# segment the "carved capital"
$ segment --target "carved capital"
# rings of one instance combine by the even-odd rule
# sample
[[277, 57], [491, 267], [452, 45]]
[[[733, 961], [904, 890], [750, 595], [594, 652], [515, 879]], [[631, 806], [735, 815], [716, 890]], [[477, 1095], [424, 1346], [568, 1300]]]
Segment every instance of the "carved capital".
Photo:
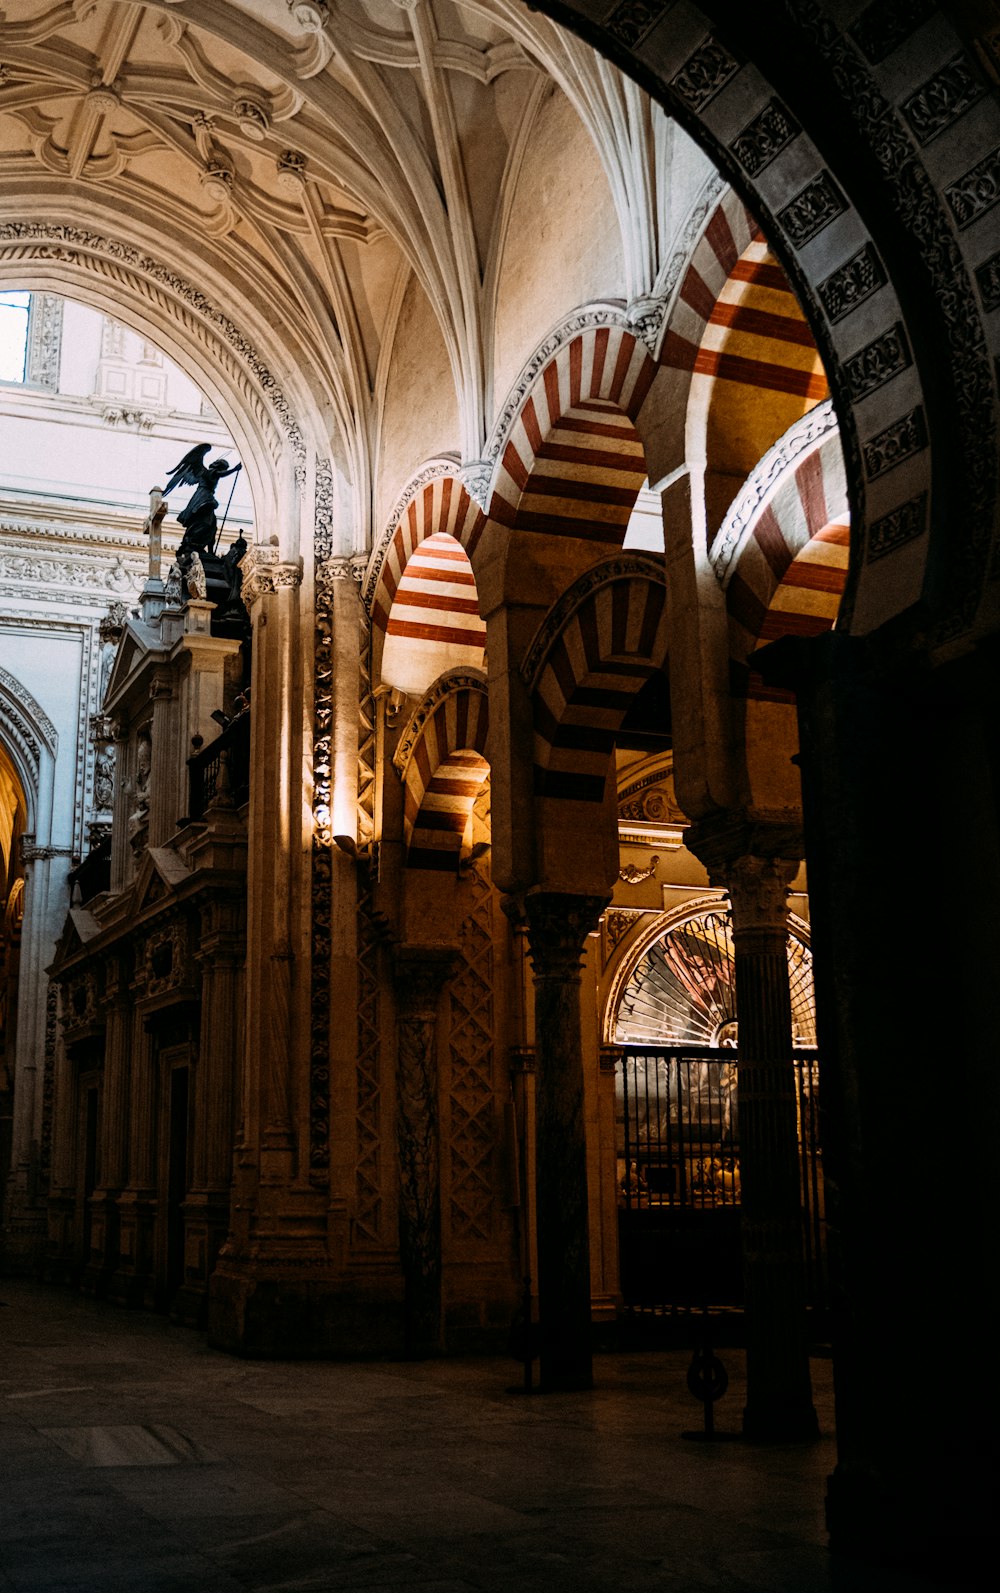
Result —
[[736, 942], [743, 932], [774, 932], [783, 950], [787, 931], [787, 900], [789, 889], [799, 866], [798, 859], [747, 855], [733, 860], [728, 869], [727, 887], [732, 907], [733, 933]]
[[259, 598], [270, 595], [279, 589], [297, 586], [301, 580], [301, 562], [282, 562], [277, 546], [270, 544], [255, 544], [244, 556], [239, 565], [242, 575], [241, 597], [248, 608]]
[[597, 928], [602, 913], [610, 901], [610, 896], [577, 895], [565, 892], [531, 891], [523, 900], [528, 922], [529, 948], [536, 984], [544, 980], [567, 982], [578, 980], [583, 950], [587, 936]]
[[656, 355], [667, 311], [667, 299], [656, 296], [642, 296], [632, 301], [626, 309], [626, 318], [630, 327], [646, 346], [651, 354]]
[[425, 1021], [435, 1015], [443, 986], [456, 967], [460, 956], [459, 949], [449, 946], [424, 946], [404, 945], [397, 948], [394, 955], [395, 978], [400, 1000], [399, 1020], [402, 1025], [418, 1020]]
[[489, 487], [495, 463], [487, 458], [464, 463], [457, 473], [468, 494], [485, 512], [488, 508], [489, 496]]

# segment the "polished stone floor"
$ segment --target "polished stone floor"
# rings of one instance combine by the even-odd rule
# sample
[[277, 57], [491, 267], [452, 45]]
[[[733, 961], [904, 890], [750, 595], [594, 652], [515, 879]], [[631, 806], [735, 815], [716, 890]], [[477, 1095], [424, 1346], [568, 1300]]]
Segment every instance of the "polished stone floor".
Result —
[[[134, 1314], [23, 1281], [0, 1281], [0, 1587], [26, 1593], [226, 1593], [233, 1591], [418, 1589], [422, 1593], [559, 1593], [748, 1590], [752, 1593], [931, 1593], [923, 1581], [832, 1558], [823, 1546], [822, 1499], [834, 1452], [829, 1436], [810, 1446], [699, 1445], [681, 1438], [700, 1416], [685, 1388], [687, 1353], [654, 1351], [601, 1355], [595, 1392], [529, 1399], [506, 1392], [518, 1369], [502, 1359], [366, 1364], [247, 1363], [210, 1351], [201, 1336], [150, 1315]], [[719, 1428], [737, 1428], [741, 1406], [739, 1352], [727, 1351], [731, 1390], [717, 1408]], [[829, 1362], [814, 1362], [817, 1402], [825, 1434], [833, 1425]]]

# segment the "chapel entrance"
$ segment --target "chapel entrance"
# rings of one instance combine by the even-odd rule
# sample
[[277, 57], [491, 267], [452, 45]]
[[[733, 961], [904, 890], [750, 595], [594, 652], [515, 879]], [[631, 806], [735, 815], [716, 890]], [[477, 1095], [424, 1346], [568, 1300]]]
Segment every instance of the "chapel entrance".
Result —
[[[653, 1313], [740, 1307], [742, 1299], [740, 1152], [734, 954], [729, 914], [720, 908], [676, 919], [641, 951], [622, 986], [615, 1019], [616, 1071], [616, 1158], [621, 1292], [626, 1312]], [[788, 935], [788, 959], [793, 1025], [793, 1051], [807, 1304], [816, 1311], [826, 1305], [825, 1213], [821, 1146], [818, 1131], [818, 1065], [811, 957], [803, 925]]]

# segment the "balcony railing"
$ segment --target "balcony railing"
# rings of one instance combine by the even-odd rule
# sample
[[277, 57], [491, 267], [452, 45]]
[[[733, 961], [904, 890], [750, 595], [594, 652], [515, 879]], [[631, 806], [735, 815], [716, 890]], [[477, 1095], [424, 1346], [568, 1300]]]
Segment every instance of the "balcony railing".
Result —
[[104, 836], [69, 874], [70, 894], [70, 905], [85, 905], [98, 895], [109, 890], [111, 877], [111, 836]]
[[189, 782], [188, 818], [193, 821], [202, 819], [213, 801], [228, 784], [228, 796], [237, 808], [249, 799], [250, 742], [250, 711], [235, 717], [210, 744], [201, 748], [188, 760]]

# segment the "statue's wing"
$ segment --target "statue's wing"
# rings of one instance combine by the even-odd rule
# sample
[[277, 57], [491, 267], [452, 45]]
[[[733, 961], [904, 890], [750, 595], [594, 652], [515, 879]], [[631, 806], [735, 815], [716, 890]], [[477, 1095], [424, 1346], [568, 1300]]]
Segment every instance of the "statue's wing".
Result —
[[199, 485], [202, 479], [205, 467], [205, 457], [210, 450], [212, 444], [204, 443], [193, 446], [174, 468], [163, 492], [164, 497], [175, 487], [180, 484]]

